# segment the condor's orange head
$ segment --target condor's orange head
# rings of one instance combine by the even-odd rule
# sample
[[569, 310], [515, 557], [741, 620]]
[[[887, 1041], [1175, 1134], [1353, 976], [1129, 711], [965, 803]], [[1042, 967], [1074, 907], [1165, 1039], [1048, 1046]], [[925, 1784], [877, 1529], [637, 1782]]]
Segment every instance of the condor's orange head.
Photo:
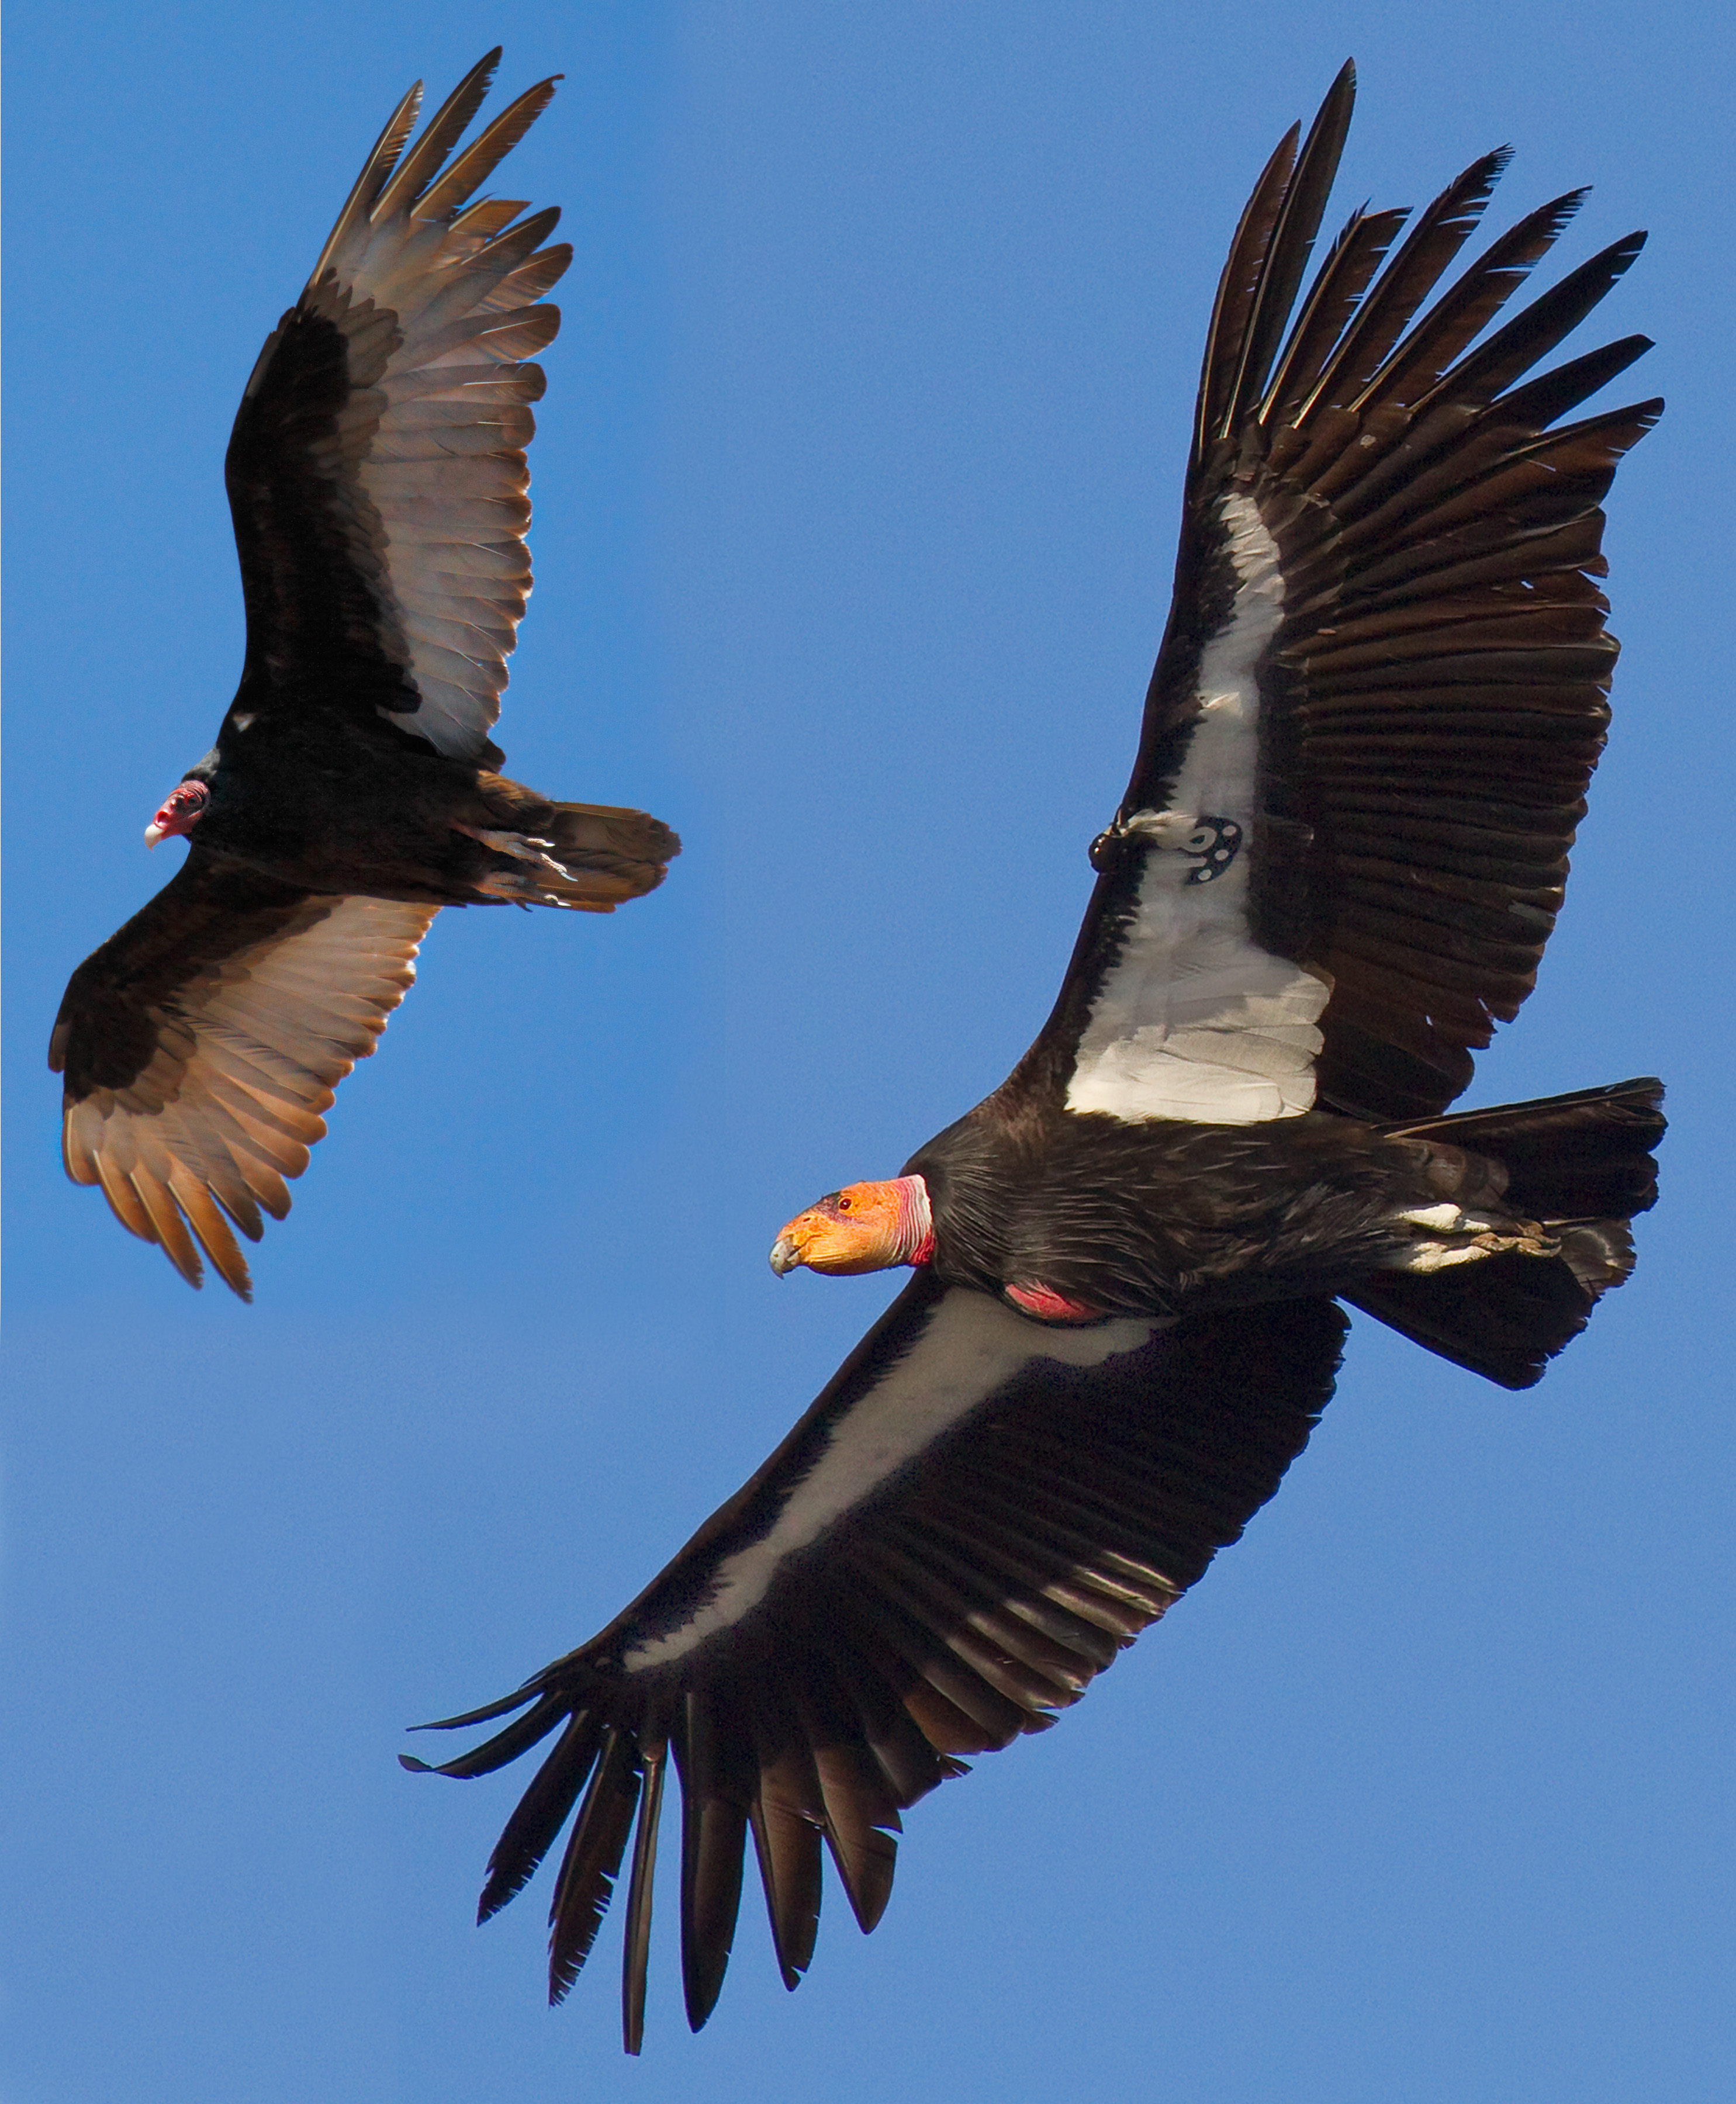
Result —
[[846, 1275], [929, 1261], [933, 1248], [931, 1213], [926, 1184], [921, 1176], [907, 1176], [886, 1181], [855, 1184], [825, 1196], [783, 1227], [770, 1253], [770, 1267], [780, 1276], [801, 1264], [830, 1275]]

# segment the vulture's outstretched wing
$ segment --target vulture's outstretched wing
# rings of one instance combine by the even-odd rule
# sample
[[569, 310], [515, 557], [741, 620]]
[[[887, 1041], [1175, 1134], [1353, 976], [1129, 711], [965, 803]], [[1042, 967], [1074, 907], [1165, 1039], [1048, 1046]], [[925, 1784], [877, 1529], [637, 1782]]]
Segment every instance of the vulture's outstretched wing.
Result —
[[421, 85], [405, 96], [371, 154], [299, 300], [266, 341], [242, 399], [225, 468], [242, 570], [248, 635], [243, 682], [219, 741], [241, 735], [262, 708], [345, 709], [368, 729], [384, 720], [454, 758], [499, 762], [489, 738], [530, 584], [527, 447], [545, 377], [532, 359], [557, 333], [560, 310], [541, 301], [571, 261], [569, 245], [540, 246], [559, 218], [553, 207], [519, 220], [520, 203], [471, 198], [552, 98], [552, 79], [524, 92], [448, 162], [488, 89], [498, 49], [468, 74], [406, 153]]
[[250, 1277], [230, 1224], [259, 1240], [262, 1210], [280, 1219], [290, 1208], [285, 1180], [302, 1173], [337, 1084], [368, 1054], [413, 979], [416, 951], [438, 908], [400, 902], [309, 894], [202, 854], [196, 845], [177, 876], [73, 974], [53, 1028], [49, 1064], [66, 1077], [62, 1145], [67, 1172], [78, 1184], [99, 1184], [123, 1226], [161, 1246], [185, 1278], [202, 1284], [201, 1247], [228, 1285], [249, 1299]]
[[1138, 760], [1117, 821], [1092, 849], [1100, 874], [1057, 1006], [1020, 1072], [1082, 1112], [1241, 1124], [1328, 1107], [1384, 1120], [1435, 1114], [1467, 1085], [1472, 1054], [1527, 997], [1563, 895], [1569, 851], [1602, 742], [1616, 642], [1605, 632], [1600, 504], [1620, 457], [1658, 418], [1658, 400], [1560, 424], [1649, 345], [1631, 336], [1520, 385], [1627, 270], [1645, 238], [1634, 234], [1605, 249], [1479, 344], [1478, 338], [1578, 208], [1580, 192], [1542, 206], [1426, 305], [1479, 216], [1507, 154], [1488, 154], [1448, 187], [1395, 251], [1404, 212], [1356, 213], [1340, 235], [1290, 321], [1350, 119], [1354, 75], [1345, 68], [1300, 150], [1292, 128], [1255, 189], [1224, 270], [1205, 354], [1172, 609], [1148, 697]]
[[730, 1949], [751, 1833], [784, 1984], [793, 1988], [811, 1958], [818, 1925], [823, 1840], [861, 1928], [877, 1923], [890, 1895], [899, 1812], [976, 1754], [1046, 1726], [1203, 1571], [1274, 1491], [1330, 1395], [1346, 1323], [1329, 1301], [1258, 1307], [1165, 1324], [1119, 1319], [1071, 1331], [1034, 1324], [994, 1299], [922, 1275], [914, 1279], [768, 1462], [614, 1624], [504, 1701], [449, 1722], [463, 1726], [524, 1710], [495, 1738], [438, 1772], [479, 1776], [561, 1732], [496, 1846], [480, 1910], [485, 1919], [520, 1890], [578, 1804], [551, 1901], [551, 1998], [562, 1997], [591, 1950], [637, 1819], [625, 1931], [623, 2022], [627, 2050], [638, 2050], [666, 1749], [672, 1750], [682, 1795], [679, 1892], [686, 2013], [697, 2029], [714, 2007]]

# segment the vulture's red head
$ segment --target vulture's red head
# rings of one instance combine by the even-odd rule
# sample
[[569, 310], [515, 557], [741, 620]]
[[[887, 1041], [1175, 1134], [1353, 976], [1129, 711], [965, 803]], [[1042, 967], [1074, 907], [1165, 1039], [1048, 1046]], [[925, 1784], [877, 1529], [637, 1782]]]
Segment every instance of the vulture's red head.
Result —
[[164, 837], [189, 833], [203, 814], [209, 800], [209, 790], [204, 782], [194, 779], [183, 780], [162, 805], [144, 833], [146, 847], [152, 849]]
[[780, 1276], [801, 1264], [831, 1275], [846, 1275], [929, 1261], [933, 1248], [931, 1212], [926, 1184], [922, 1176], [905, 1176], [887, 1181], [855, 1184], [826, 1196], [784, 1225], [769, 1254], [772, 1268]]

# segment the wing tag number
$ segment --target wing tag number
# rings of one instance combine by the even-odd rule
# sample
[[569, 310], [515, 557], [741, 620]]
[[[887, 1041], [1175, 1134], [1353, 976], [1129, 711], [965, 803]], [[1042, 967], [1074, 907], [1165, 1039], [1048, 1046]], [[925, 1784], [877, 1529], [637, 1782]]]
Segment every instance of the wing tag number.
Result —
[[1219, 877], [1231, 866], [1243, 838], [1241, 827], [1231, 819], [1201, 814], [1195, 827], [1180, 849], [1183, 853], [1201, 858], [1198, 865], [1189, 872], [1185, 880], [1190, 885], [1205, 885]]

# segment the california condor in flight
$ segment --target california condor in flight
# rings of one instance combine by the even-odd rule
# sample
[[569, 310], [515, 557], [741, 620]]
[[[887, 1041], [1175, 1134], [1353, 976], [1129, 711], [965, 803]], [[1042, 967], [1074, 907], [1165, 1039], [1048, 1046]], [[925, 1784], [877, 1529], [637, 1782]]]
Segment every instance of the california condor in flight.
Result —
[[1479, 159], [1401, 235], [1402, 212], [1355, 213], [1297, 301], [1350, 115], [1354, 77], [1346, 66], [1300, 149], [1292, 129], [1262, 174], [1230, 248], [1207, 341], [1171, 609], [1126, 798], [1091, 851], [1098, 879], [1054, 1013], [1005, 1085], [885, 1181], [847, 1185], [797, 1216], [776, 1238], [773, 1266], [841, 1273], [911, 1265], [913, 1279], [776, 1452], [603, 1634], [454, 1726], [522, 1714], [440, 1772], [479, 1776], [559, 1734], [493, 1852], [480, 1913], [510, 1901], [578, 1807], [553, 1890], [550, 1986], [558, 1999], [583, 1964], [628, 1852], [623, 2014], [627, 2049], [640, 2046], [658, 1816], [672, 1754], [681, 1790], [678, 1899], [687, 2016], [702, 2025], [721, 1989], [751, 1837], [783, 1981], [793, 1988], [815, 1947], [824, 1848], [864, 1930], [887, 1903], [900, 1812], [975, 1754], [1044, 1727], [1189, 1586], [1275, 1490], [1331, 1394], [1350, 1304], [1506, 1388], [1528, 1386], [1632, 1265], [1629, 1219], [1653, 1203], [1661, 1087], [1648, 1080], [1502, 1108], [1444, 1116], [1493, 1032], [1532, 990], [1603, 736], [1616, 645], [1604, 631], [1600, 504], [1621, 457], [1657, 419], [1658, 401], [1564, 421], [1648, 346], [1634, 336], [1526, 380], [1627, 269], [1641, 237], [1618, 241], [1491, 333], [1488, 325], [1573, 214], [1578, 193], [1533, 212], [1436, 296], [1507, 157]]
[[169, 885], [74, 972], [51, 1035], [50, 1066], [65, 1074], [63, 1156], [74, 1181], [100, 1184], [120, 1220], [199, 1286], [202, 1250], [235, 1292], [250, 1298], [250, 1278], [232, 1229], [257, 1241], [264, 1212], [282, 1219], [338, 1084], [375, 1042], [411, 982], [417, 947], [441, 906], [513, 903], [604, 912], [657, 886], [680, 843], [663, 823], [633, 809], [555, 801], [496, 772], [505, 756], [489, 738], [530, 585], [527, 448], [545, 375], [533, 359], [556, 335], [560, 314], [543, 298], [572, 260], [569, 244], [543, 245], [559, 214], [475, 194], [552, 98], [552, 79], [527, 90], [462, 149], [459, 139], [486, 96], [498, 50], [472, 69], [409, 149], [421, 84], [405, 95], [374, 146], [300, 297], [266, 341], [243, 395], [225, 462], [248, 623], [242, 680], [212, 750], [189, 770], [145, 830], [146, 844], [184, 834], [189, 856]]

